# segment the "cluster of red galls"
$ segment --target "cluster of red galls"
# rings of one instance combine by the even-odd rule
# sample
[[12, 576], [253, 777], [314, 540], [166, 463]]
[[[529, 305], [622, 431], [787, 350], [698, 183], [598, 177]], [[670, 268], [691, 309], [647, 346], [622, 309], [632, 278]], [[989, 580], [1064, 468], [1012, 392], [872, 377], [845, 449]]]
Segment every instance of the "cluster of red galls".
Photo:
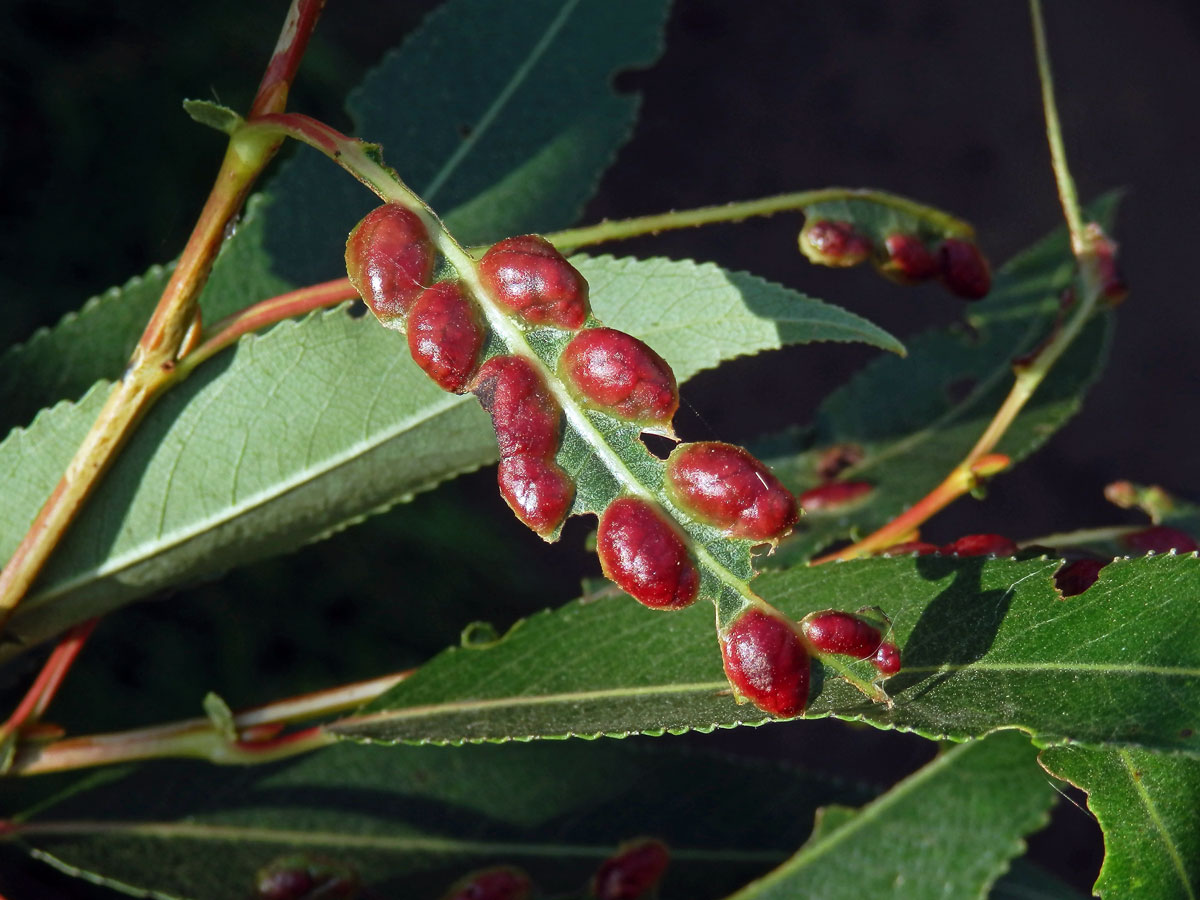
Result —
[[[355, 900], [363, 891], [358, 873], [349, 864], [318, 854], [296, 853], [281, 857], [264, 866], [255, 876], [255, 896], [260, 900], [311, 900], [318, 897], [334, 900]], [[590, 880], [586, 896], [592, 900], [640, 900], [649, 896], [659, 884], [670, 862], [670, 852], [663, 842], [652, 838], [640, 838], [623, 843], [614, 854], [604, 859]], [[501, 865], [475, 871], [456, 881], [442, 896], [442, 900], [531, 900], [534, 894], [534, 885], [528, 874], [517, 867]]]
[[[500, 452], [498, 480], [502, 496], [520, 519], [544, 538], [553, 535], [573, 508], [575, 481], [555, 462], [562, 441], [562, 406], [536, 364], [523, 355], [497, 355], [481, 362], [487, 339], [486, 317], [460, 279], [431, 283], [437, 255], [420, 215], [398, 204], [387, 204], [369, 213], [350, 235], [345, 253], [351, 281], [382, 323], [403, 322], [413, 360], [443, 389], [458, 393], [473, 392], [491, 416]], [[671, 367], [643, 342], [621, 331], [589, 323], [588, 283], [545, 238], [529, 235], [505, 239], [487, 250], [477, 268], [483, 287], [519, 328], [550, 327], [573, 334], [557, 361], [557, 378], [583, 408], [599, 411], [649, 431], [670, 435], [680, 397]], [[735, 689], [766, 711], [787, 717], [802, 712], [807, 698], [809, 657], [814, 653], [850, 654], [872, 659], [884, 677], [899, 670], [899, 653], [864, 622], [855, 641], [826, 639], [828, 626], [792, 623], [761, 602], [748, 601], [745, 611], [720, 636], [726, 670]], [[690, 519], [718, 528], [726, 537], [773, 544], [793, 529], [799, 514], [796, 499], [762, 463], [742, 448], [718, 442], [680, 443], [665, 463], [666, 500]], [[611, 502], [598, 518], [597, 550], [604, 575], [637, 600], [654, 609], [671, 610], [687, 607], [701, 595], [701, 575], [686, 538], [655, 497], [628, 494]], [[842, 613], [826, 613], [849, 622], [861, 621]]]
[[838, 267], [849, 267], [871, 260], [879, 272], [892, 280], [906, 284], [913, 284], [937, 278], [953, 294], [966, 300], [977, 300], [987, 295], [991, 286], [990, 266], [975, 242], [959, 238], [945, 238], [931, 248], [919, 235], [899, 232], [888, 235], [879, 249], [875, 247], [869, 237], [858, 232], [849, 221], [809, 220], [801, 232], [799, 240], [802, 252], [816, 264]]
[[[955, 555], [961, 557], [993, 555], [998, 556], [1012, 556], [1019, 551], [1018, 544], [1005, 536], [997, 534], [970, 534], [943, 546], [921, 541], [912, 541], [894, 545], [881, 552], [891, 555]], [[1141, 554], [1152, 553], [1191, 553], [1200, 550], [1200, 546], [1192, 536], [1174, 527], [1163, 525], [1157, 525], [1119, 535], [1116, 542], [1124, 549]], [[1088, 556], [1067, 562], [1055, 574], [1055, 585], [1063, 597], [1078, 596], [1097, 582], [1101, 570], [1113, 560]], [[1054, 552], [1048, 548], [1030, 547], [1027, 551]]]
[[[616, 853], [603, 861], [591, 879], [585, 896], [594, 900], [638, 900], [649, 897], [659, 884], [670, 862], [669, 850], [663, 842], [652, 838], [642, 838], [624, 843]], [[460, 880], [443, 896], [442, 900], [530, 900], [533, 895], [533, 883], [525, 872], [513, 866], [499, 866], [473, 873]]]

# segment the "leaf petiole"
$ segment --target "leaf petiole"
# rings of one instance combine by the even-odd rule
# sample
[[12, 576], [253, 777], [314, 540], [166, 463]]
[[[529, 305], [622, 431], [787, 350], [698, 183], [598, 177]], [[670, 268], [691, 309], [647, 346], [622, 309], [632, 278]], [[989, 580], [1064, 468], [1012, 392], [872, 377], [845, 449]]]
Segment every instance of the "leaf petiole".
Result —
[[259, 764], [307, 752], [338, 740], [319, 725], [281, 735], [284, 725], [348, 711], [383, 694], [413, 673], [409, 670], [279, 701], [246, 710], [231, 716], [237, 739], [231, 741], [208, 716], [128, 731], [84, 736], [19, 748], [8, 774], [31, 775], [155, 758], [181, 757], [205, 759], [215, 764]]

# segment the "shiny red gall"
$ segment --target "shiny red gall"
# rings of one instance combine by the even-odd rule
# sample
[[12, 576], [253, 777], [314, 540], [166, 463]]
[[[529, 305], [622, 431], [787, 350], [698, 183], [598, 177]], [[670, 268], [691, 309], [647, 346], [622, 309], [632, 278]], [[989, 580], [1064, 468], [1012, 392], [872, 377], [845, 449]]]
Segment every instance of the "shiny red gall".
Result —
[[991, 278], [990, 266], [977, 245], [971, 241], [949, 237], [939, 246], [938, 257], [939, 271], [942, 283], [953, 294], [967, 300], [977, 300], [984, 297], [990, 292]]
[[526, 455], [503, 458], [498, 466], [498, 482], [502, 497], [521, 521], [541, 536], [551, 535], [565, 519], [574, 499], [575, 487], [569, 476], [554, 461]]
[[799, 515], [796, 499], [764, 464], [743, 448], [720, 442], [681, 443], [671, 454], [666, 464], [667, 489], [672, 501], [685, 510], [723, 529], [731, 536], [759, 541], [776, 541], [791, 531]]
[[527, 455], [543, 459], [553, 456], [559, 445], [561, 410], [555, 402], [541, 376], [529, 361], [520, 356], [498, 356], [490, 359], [480, 367], [471, 387], [481, 404], [491, 414], [501, 457]]
[[729, 681], [738, 693], [769, 714], [780, 717], [793, 717], [802, 714], [807, 704], [810, 678], [810, 665], [807, 647], [796, 625], [777, 615], [752, 607], [734, 621], [720, 639], [724, 668]]
[[428, 285], [432, 275], [436, 254], [425, 225], [417, 214], [398, 204], [386, 204], [375, 209], [357, 225], [348, 238], [345, 254], [347, 272], [351, 283], [378, 318], [384, 322], [406, 315], [418, 295]]
[[588, 286], [584, 278], [548, 240], [536, 235], [525, 235], [505, 239], [489, 248], [479, 263], [482, 277], [497, 301], [514, 311], [531, 324], [550, 325], [573, 330], [582, 327], [589, 313]]
[[446, 391], [460, 393], [465, 391], [476, 368], [478, 358], [485, 341], [485, 333], [476, 310], [458, 282], [441, 282], [422, 292], [412, 306], [406, 323], [407, 339], [413, 359], [431, 379]]
[[577, 396], [587, 404], [627, 420], [640, 423], [669, 425], [680, 403], [674, 375], [666, 361], [643, 342], [623, 332], [608, 328], [592, 328], [580, 332], [567, 346], [560, 359], [559, 368], [563, 378]]
[[604, 575], [635, 599], [651, 608], [667, 610], [679, 609], [690, 605], [698, 595], [700, 580], [698, 571], [689, 556], [684, 541], [675, 528], [653, 504], [643, 499], [626, 497], [612, 502], [600, 517], [597, 538], [597, 551]]

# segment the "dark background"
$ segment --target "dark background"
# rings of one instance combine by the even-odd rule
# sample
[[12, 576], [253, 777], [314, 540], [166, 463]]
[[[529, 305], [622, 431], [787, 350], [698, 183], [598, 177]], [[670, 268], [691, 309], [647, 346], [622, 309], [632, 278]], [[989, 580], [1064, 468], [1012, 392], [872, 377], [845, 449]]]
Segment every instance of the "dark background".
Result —
[[[984, 249], [998, 263], [1061, 221], [1048, 161], [1025, 4], [921, 2], [759, 3], [678, 0], [659, 65], [619, 77], [618, 87], [644, 92], [642, 122], [604, 180], [585, 222], [835, 184], [879, 187], [941, 206], [975, 223]], [[181, 248], [220, 160], [221, 140], [190, 122], [178, 105], [183, 97], [213, 98], [245, 110], [273, 43], [287, 3], [42, 0], [0, 2], [0, 342], [10, 344]], [[455, 638], [461, 624], [483, 615], [505, 626], [516, 616], [575, 595], [580, 574], [595, 567], [578, 548], [587, 529], [573, 526], [561, 547], [545, 548], [511, 519], [483, 472], [285, 561], [270, 561], [164, 603], [130, 609], [105, 623], [83, 661], [88, 685], [68, 684], [55, 716], [76, 728], [109, 729], [192, 715], [205, 689], [216, 688], [237, 707], [417, 662]], [[966, 531], [998, 531], [1019, 537], [1130, 520], [1102, 500], [1102, 485], [1117, 478], [1156, 482], [1193, 499], [1200, 496], [1200, 470], [1195, 463], [1196, 235], [1190, 219], [1200, 192], [1200, 127], [1194, 101], [1200, 81], [1200, 7], [1190, 0], [1131, 3], [1051, 0], [1046, 13], [1069, 155], [1083, 198], [1120, 185], [1129, 189], [1116, 231], [1132, 295], [1121, 311], [1110, 366], [1079, 416], [1033, 459], [997, 482], [985, 503], [963, 502], [928, 526], [931, 540], [948, 540]], [[901, 336], [960, 315], [961, 306], [935, 287], [896, 289], [866, 271], [832, 272], [811, 267], [795, 251], [796, 216], [628, 242], [614, 251], [707, 259], [760, 274], [857, 311]], [[866, 349], [818, 344], [732, 363], [690, 381], [685, 390], [685, 437], [740, 441], [809, 416], [822, 397], [871, 357]], [[340, 99], [435, 3], [330, 0], [288, 105], [348, 129]], [[698, 741], [889, 781], [918, 763], [932, 747], [917, 739], [814, 722], [804, 729], [762, 729]], [[1033, 840], [1038, 859], [1086, 889], [1099, 863], [1099, 833], [1076, 808], [1062, 803], [1051, 832]], [[434, 618], [396, 607], [395, 584], [417, 603], [437, 604]], [[24, 880], [11, 897], [81, 890], [76, 882], [38, 888]], [[101, 698], [105, 687], [139, 699], [116, 710]], [[20, 667], [4, 679], [25, 684]]]

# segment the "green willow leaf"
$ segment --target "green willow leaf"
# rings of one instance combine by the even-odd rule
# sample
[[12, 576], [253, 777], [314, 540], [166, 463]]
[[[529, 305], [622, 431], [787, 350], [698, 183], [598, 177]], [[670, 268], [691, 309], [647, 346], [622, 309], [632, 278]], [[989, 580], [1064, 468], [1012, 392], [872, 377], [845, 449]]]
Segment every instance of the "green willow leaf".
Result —
[[[809, 513], [772, 562], [776, 565], [809, 558], [838, 539], [873, 531], [932, 490], [973, 446], [1012, 386], [1011, 361], [1032, 349], [1053, 326], [1061, 292], [1071, 284], [1075, 267], [1064, 229], [1058, 230], [999, 269], [989, 298], [967, 308], [967, 326], [926, 332], [907, 341], [909, 353], [906, 359], [880, 358], [824, 400], [812, 424], [761, 440], [753, 448], [797, 494], [821, 484], [821, 461], [833, 448], [846, 447], [861, 459], [841, 472], [839, 479], [870, 482], [874, 489], [864, 500], [842, 509]], [[1055, 366], [995, 449], [1017, 462], [1033, 453], [1080, 408], [1084, 395], [1098, 376], [1106, 357], [1113, 316], [1105, 312], [1091, 322]], [[1112, 193], [1091, 206], [1088, 214], [1111, 229], [1119, 196]]]
[[[208, 363], [154, 407], [11, 622], [10, 631], [26, 644], [45, 639], [73, 623], [183, 581], [211, 576], [248, 561], [294, 548], [431, 487], [445, 479], [493, 462], [497, 453], [490, 423], [473, 398], [446, 394], [431, 383], [410, 359], [403, 338], [367, 318], [353, 319], [341, 309], [282, 324]], [[854, 338], [891, 349], [899, 346], [889, 335], [852, 314], [756, 278], [707, 265], [605, 258], [579, 260], [582, 272], [595, 282], [594, 307], [617, 327], [642, 335], [666, 356], [682, 379], [730, 357], [800, 342]], [[103, 403], [107, 388], [102, 382], [77, 405], [61, 405], [40, 415], [29, 429], [14, 431], [0, 447], [0, 486], [6, 498], [0, 542], [0, 559], [11, 554]]]
[[[444, 213], [449, 227], [465, 243], [487, 243], [512, 234], [550, 231], [573, 224], [631, 131], [640, 103], [637, 94], [616, 95], [610, 83], [619, 70], [650, 66], [659, 56], [668, 0], [529, 0], [516, 4], [502, 0], [455, 0], [436, 9], [398, 51], [388, 56], [347, 103], [356, 133], [382, 145], [390, 165], [429, 203]], [[302, 284], [342, 276], [341, 255], [347, 232], [374, 204], [359, 186], [311, 150], [301, 149], [270, 187], [279, 202], [272, 212], [270, 251], [282, 271]]]
[[[572, 225], [633, 127], [639, 95], [614, 93], [609, 83], [618, 70], [650, 65], [658, 57], [668, 1], [539, 0], [514, 5], [500, 0], [456, 0], [443, 5], [366, 79], [347, 104], [358, 129], [386, 145], [391, 162], [415, 185], [429, 188], [450, 223], [472, 241]], [[318, 155], [303, 149], [269, 185], [269, 197], [252, 200], [237, 231], [226, 241], [200, 302], [207, 323], [291, 288], [344, 275], [342, 253], [346, 234], [373, 202], [361, 186]], [[170, 273], [155, 266], [145, 275], [109, 292], [0, 357], [0, 434], [29, 422], [42, 407], [81, 397], [96, 381], [119, 377]], [[463, 28], [465, 22], [489, 21], [488, 29]], [[412, 90], [411, 85], [438, 85], [436, 90]]]
[[1128, 749], [1098, 750], [1069, 746], [1044, 749], [1040, 760], [1049, 772], [1088, 792], [1088, 804], [1104, 832], [1106, 856], [1093, 892], [1104, 898], [1152, 898], [1166, 900], [1200, 897], [1200, 833], [1197, 829], [1197, 811], [1200, 807], [1200, 759]]
[[[1165, 556], [1118, 561], [1104, 568], [1096, 585], [1077, 597], [1061, 600], [1051, 579], [1060, 562], [1043, 558], [1019, 561], [932, 557], [873, 559], [762, 574], [754, 584], [761, 596], [795, 619], [820, 609], [878, 605], [892, 620], [892, 639], [902, 648], [904, 670], [884, 684], [895, 705], [874, 704], [828, 667], [815, 666], [808, 716], [833, 716], [936, 738], [967, 739], [1005, 728], [1021, 728], [1042, 745], [1064, 741], [1200, 753], [1194, 711], [1200, 704], [1200, 558]], [[733, 701], [722, 670], [709, 610], [700, 604], [672, 614], [646, 610], [612, 590], [524, 620], [501, 641], [484, 649], [447, 649], [410, 678], [333, 728], [337, 733], [359, 739], [437, 743], [704, 730], [770, 721], [764, 713]], [[869, 678], [867, 663], [856, 663], [862, 677]]]
[[192, 763], [147, 765], [87, 790], [71, 789], [60, 802], [39, 805], [31, 816], [20, 816], [15, 837], [34, 854], [57, 867], [121, 889], [190, 900], [226, 900], [250, 895], [255, 871], [274, 858], [296, 852], [320, 853], [354, 866], [372, 890], [383, 897], [437, 897], [459, 876], [479, 867], [509, 863], [525, 868], [548, 897], [583, 888], [597, 864], [626, 839], [653, 835], [668, 842], [673, 857], [663, 885], [663, 898], [716, 899], [781, 862], [808, 836], [815, 811], [821, 804], [866, 802], [873, 791], [785, 767], [634, 744], [571, 742], [528, 746], [407, 749], [403, 754], [350, 745], [334, 746], [286, 764], [235, 770]]
[[779, 868], [731, 896], [728, 900], [788, 900], [799, 897], [854, 900], [866, 896], [899, 896], [908, 900], [985, 897], [990, 886], [1024, 848], [1023, 836], [1046, 825], [1055, 793], [1035, 764], [1035, 751], [1023, 734], [1003, 733], [952, 748], [859, 811], [827, 810], [807, 844]]

